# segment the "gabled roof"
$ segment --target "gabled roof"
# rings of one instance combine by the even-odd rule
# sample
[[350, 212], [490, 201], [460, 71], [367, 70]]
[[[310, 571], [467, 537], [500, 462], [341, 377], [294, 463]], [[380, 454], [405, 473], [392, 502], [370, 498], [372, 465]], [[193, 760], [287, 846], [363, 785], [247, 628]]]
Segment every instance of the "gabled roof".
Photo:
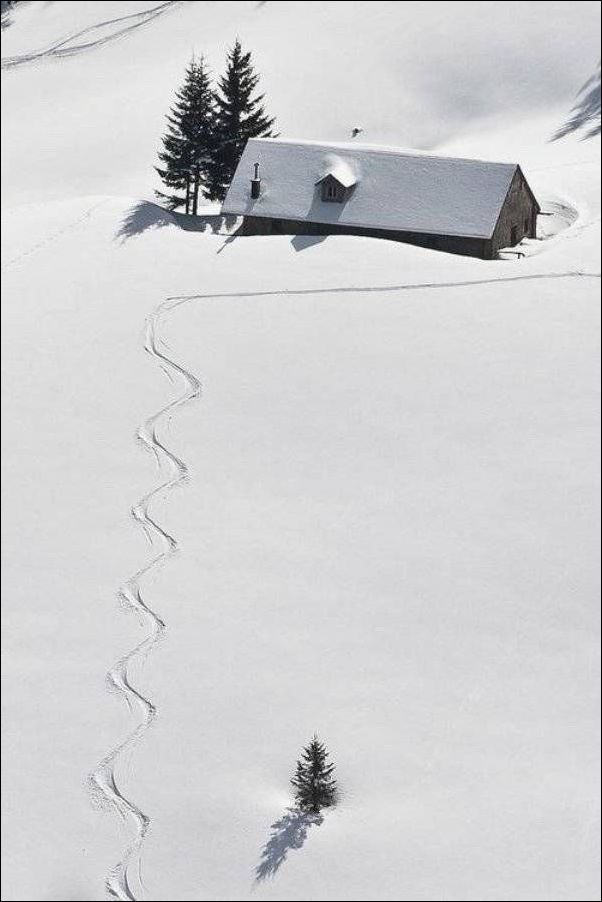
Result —
[[347, 161], [338, 158], [334, 155], [330, 155], [325, 158], [323, 170], [323, 174], [317, 179], [316, 184], [321, 184], [325, 179], [330, 177], [334, 179], [345, 188], [349, 188], [356, 184], [358, 180], [358, 175]]
[[[251, 139], [247, 143], [222, 207], [224, 214], [249, 215], [371, 228], [410, 231], [468, 237], [490, 238], [517, 168], [516, 164], [499, 163], [444, 157], [383, 147], [353, 144], [328, 144], [280, 139]], [[323, 203], [317, 184], [330, 173], [346, 187], [356, 186], [343, 204]], [[260, 163], [261, 195], [254, 201], [250, 195], [250, 182], [255, 161]]]

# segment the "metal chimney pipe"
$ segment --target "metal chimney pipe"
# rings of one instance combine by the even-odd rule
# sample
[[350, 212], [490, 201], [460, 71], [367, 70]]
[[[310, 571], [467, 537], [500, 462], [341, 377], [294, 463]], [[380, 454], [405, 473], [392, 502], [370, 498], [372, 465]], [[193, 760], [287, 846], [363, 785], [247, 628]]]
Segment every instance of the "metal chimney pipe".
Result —
[[261, 189], [261, 180], [259, 174], [259, 164], [257, 161], [254, 165], [254, 176], [251, 180], [251, 199], [257, 199], [260, 197]]

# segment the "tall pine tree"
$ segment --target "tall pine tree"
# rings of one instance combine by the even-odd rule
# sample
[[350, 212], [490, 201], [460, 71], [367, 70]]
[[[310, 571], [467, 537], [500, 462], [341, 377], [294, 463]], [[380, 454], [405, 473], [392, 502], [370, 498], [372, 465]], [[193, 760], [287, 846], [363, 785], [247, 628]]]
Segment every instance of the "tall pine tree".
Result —
[[328, 753], [323, 745], [315, 734], [310, 743], [304, 750], [301, 758], [297, 763], [295, 776], [291, 779], [291, 783], [294, 787], [297, 804], [302, 810], [318, 814], [322, 808], [331, 807], [336, 804], [338, 791], [336, 781], [332, 775], [335, 768], [334, 764], [327, 763]]
[[213, 92], [205, 61], [201, 56], [199, 62], [193, 59], [187, 67], [183, 86], [176, 94], [176, 100], [167, 118], [167, 130], [162, 140], [163, 149], [158, 155], [162, 166], [155, 167], [165, 185], [172, 193], [156, 192], [157, 197], [168, 204], [170, 210], [184, 206], [186, 213], [197, 214], [200, 193], [206, 194], [210, 159], [215, 147], [215, 108]]
[[215, 149], [209, 171], [208, 194], [212, 200], [222, 200], [232, 179], [237, 165], [248, 139], [258, 137], [272, 137], [275, 119], [268, 116], [262, 103], [264, 94], [255, 95], [260, 76], [254, 71], [250, 52], [244, 52], [238, 38], [228, 54], [226, 73], [219, 81], [215, 99], [217, 108]]

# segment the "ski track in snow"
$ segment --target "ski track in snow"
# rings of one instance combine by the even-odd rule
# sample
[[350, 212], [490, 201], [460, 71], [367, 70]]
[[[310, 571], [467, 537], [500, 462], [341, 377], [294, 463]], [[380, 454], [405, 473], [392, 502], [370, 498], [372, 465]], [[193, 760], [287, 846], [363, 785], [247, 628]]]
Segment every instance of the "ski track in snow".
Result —
[[388, 292], [475, 286], [505, 282], [575, 278], [600, 279], [600, 273], [571, 272], [532, 274], [454, 282], [436, 282], [381, 286], [275, 290], [182, 295], [166, 298], [147, 319], [144, 347], [147, 353], [159, 361], [162, 369], [173, 382], [174, 375], [183, 382], [186, 391], [144, 421], [137, 431], [136, 438], [154, 454], [159, 465], [167, 464], [171, 476], [140, 499], [131, 509], [131, 515], [142, 528], [151, 544], [159, 543], [162, 549], [145, 565], [134, 573], [118, 591], [119, 600], [138, 615], [151, 628], [148, 636], [117, 661], [108, 674], [108, 683], [124, 697], [131, 711], [140, 711], [141, 719], [137, 726], [100, 761], [90, 778], [93, 791], [110, 804], [123, 821], [133, 826], [133, 838], [125, 849], [119, 862], [110, 872], [106, 880], [106, 889], [111, 898], [136, 902], [132, 873], [135, 867], [138, 886], [144, 891], [141, 862], [142, 847], [150, 825], [150, 817], [123, 793], [117, 784], [115, 772], [118, 759], [141, 740], [157, 716], [157, 708], [130, 680], [130, 667], [142, 663], [160, 640], [166, 628], [164, 621], [145, 602], [141, 588], [145, 576], [160, 566], [180, 549], [177, 540], [163, 529], [150, 513], [153, 500], [163, 498], [189, 478], [188, 468], [184, 461], [166, 447], [159, 435], [161, 422], [167, 423], [177, 409], [200, 398], [202, 385], [198, 378], [170, 357], [160, 331], [162, 319], [179, 306], [195, 300], [221, 299], [245, 297], [298, 296], [337, 293]]
[[52, 233], [24, 251], [2, 264], [1, 269], [3, 272], [10, 269], [24, 259], [35, 253], [77, 227], [90, 219], [94, 211], [106, 203], [108, 199], [103, 199], [90, 207], [81, 215], [58, 230]]
[[170, 309], [191, 300], [210, 299], [222, 299], [246, 297], [301, 296], [337, 293], [341, 294], [354, 293], [383, 293], [430, 289], [438, 289], [477, 286], [507, 282], [563, 279], [567, 278], [588, 278], [597, 279], [601, 278], [601, 273], [597, 273], [576, 270], [556, 273], [542, 273], [495, 277], [472, 280], [441, 282], [430, 282], [375, 286], [353, 286], [322, 288], [294, 289], [286, 289], [255, 291], [246, 291], [187, 295], [169, 298]]
[[165, 301], [148, 317], [144, 345], [146, 352], [159, 361], [163, 370], [171, 380], [175, 376], [184, 382], [185, 392], [150, 417], [137, 429], [136, 438], [154, 454], [159, 465], [166, 464], [171, 476], [140, 499], [131, 509], [131, 515], [144, 531], [151, 545], [158, 543], [161, 549], [148, 563], [134, 573], [118, 591], [119, 600], [138, 615], [151, 628], [147, 637], [117, 661], [108, 674], [108, 683], [124, 697], [131, 711], [140, 711], [140, 723], [100, 761], [89, 779], [94, 793], [109, 803], [123, 821], [133, 826], [133, 838], [118, 863], [106, 878], [106, 888], [110, 898], [136, 901], [131, 872], [135, 867], [139, 887], [144, 888], [141, 867], [141, 851], [151, 820], [137, 805], [126, 797], [117, 784], [115, 770], [119, 757], [137, 744], [151, 726], [157, 715], [156, 706], [130, 681], [130, 670], [136, 664], [141, 664], [160, 639], [166, 629], [164, 621], [145, 602], [141, 587], [144, 578], [178, 551], [178, 541], [161, 527], [151, 514], [150, 509], [154, 500], [162, 498], [188, 479], [188, 469], [185, 463], [164, 445], [159, 435], [160, 421], [168, 421], [176, 409], [200, 397], [201, 385], [198, 379], [167, 356], [159, 332], [160, 319], [171, 305]]
[[[1, 59], [1, 68], [6, 69], [44, 60], [62, 58], [75, 55], [82, 52], [91, 50], [124, 37], [141, 27], [148, 24], [174, 7], [182, 5], [182, 0], [170, 0], [150, 9], [117, 18], [104, 21], [88, 27], [77, 33], [64, 37], [47, 47], [40, 50], [15, 56], [5, 57]], [[114, 27], [106, 36], [99, 36], [95, 33]]]

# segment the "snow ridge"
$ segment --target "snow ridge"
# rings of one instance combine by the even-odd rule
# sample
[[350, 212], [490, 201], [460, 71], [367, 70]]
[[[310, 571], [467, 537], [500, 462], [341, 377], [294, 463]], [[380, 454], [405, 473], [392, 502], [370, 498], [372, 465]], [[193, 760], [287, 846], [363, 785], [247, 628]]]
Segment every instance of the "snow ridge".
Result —
[[124, 697], [131, 711], [139, 710], [141, 718], [137, 726], [100, 761], [90, 778], [92, 790], [112, 806], [124, 822], [133, 825], [133, 837], [119, 861], [107, 876], [105, 884], [110, 898], [136, 902], [137, 896], [133, 884], [134, 867], [140, 891], [144, 889], [141, 865], [141, 852], [151, 819], [132, 801], [126, 797], [117, 784], [115, 771], [118, 759], [141, 740], [157, 716], [156, 706], [134, 686], [130, 679], [131, 668], [142, 663], [165, 632], [166, 624], [145, 602], [141, 588], [142, 579], [179, 550], [178, 541], [163, 529], [149, 511], [154, 500], [163, 497], [188, 479], [188, 468], [182, 460], [166, 447], [159, 436], [159, 428], [162, 421], [167, 423], [176, 409], [200, 397], [202, 384], [195, 376], [167, 356], [164, 344], [159, 335], [161, 318], [174, 304], [168, 298], [147, 319], [144, 348], [147, 353], [159, 361], [169, 379], [178, 378], [184, 383], [184, 392], [144, 421], [137, 430], [136, 437], [156, 457], [157, 463], [166, 465], [170, 473], [169, 478], [144, 496], [131, 507], [131, 515], [144, 531], [150, 543], [158, 542], [161, 549], [148, 563], [134, 573], [118, 590], [119, 600], [137, 614], [149, 628], [148, 636], [114, 664], [108, 674], [108, 683]]

